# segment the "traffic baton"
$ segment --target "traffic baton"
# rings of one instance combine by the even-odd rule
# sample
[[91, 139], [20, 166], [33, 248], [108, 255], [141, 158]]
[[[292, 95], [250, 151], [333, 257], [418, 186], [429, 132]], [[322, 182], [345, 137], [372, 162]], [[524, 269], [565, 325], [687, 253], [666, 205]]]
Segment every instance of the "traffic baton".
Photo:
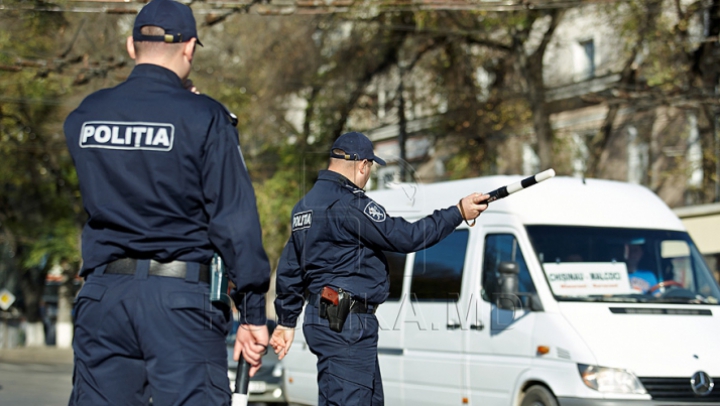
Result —
[[241, 354], [239, 358], [235, 383], [235, 390], [232, 396], [232, 406], [248, 406], [248, 389], [250, 378], [249, 371], [250, 373], [250, 365]]
[[550, 178], [554, 177], [555, 173], [554, 169], [549, 169], [534, 175], [526, 178], [522, 180], [506, 186], [497, 189], [487, 193], [491, 197], [483, 203], [488, 203], [508, 196], [511, 194], [529, 187]]

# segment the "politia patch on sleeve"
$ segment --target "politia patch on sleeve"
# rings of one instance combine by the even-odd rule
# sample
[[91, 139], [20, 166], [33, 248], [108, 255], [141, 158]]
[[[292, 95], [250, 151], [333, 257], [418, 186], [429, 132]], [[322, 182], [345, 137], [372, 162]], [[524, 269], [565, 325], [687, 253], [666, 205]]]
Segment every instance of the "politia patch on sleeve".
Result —
[[295, 231], [312, 227], [312, 219], [313, 211], [313, 210], [296, 213], [292, 218], [292, 231]]
[[372, 201], [367, 204], [363, 212], [371, 219], [376, 222], [383, 222], [386, 218], [386, 214], [384, 209], [379, 205]]

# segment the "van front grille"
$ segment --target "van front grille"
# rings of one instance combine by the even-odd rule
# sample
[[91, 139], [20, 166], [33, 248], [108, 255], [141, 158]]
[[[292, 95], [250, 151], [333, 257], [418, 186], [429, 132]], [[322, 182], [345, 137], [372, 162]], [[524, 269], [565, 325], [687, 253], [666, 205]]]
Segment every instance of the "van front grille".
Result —
[[693, 402], [720, 403], [720, 378], [712, 378], [716, 384], [712, 391], [708, 394], [704, 396], [696, 394], [692, 389], [690, 377], [680, 378], [641, 377], [640, 380], [644, 387], [654, 400], [663, 400]]

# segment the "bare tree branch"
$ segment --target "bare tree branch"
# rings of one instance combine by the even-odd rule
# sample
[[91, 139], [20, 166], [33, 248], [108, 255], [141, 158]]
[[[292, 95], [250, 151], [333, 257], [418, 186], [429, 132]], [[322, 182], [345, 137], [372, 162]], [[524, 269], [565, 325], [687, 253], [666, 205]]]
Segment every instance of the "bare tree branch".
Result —
[[79, 24], [77, 29], [74, 34], [70, 42], [66, 48], [59, 56], [62, 59], [66, 58], [72, 49], [79, 36], [80, 33], [83, 28], [87, 18], [83, 18]]

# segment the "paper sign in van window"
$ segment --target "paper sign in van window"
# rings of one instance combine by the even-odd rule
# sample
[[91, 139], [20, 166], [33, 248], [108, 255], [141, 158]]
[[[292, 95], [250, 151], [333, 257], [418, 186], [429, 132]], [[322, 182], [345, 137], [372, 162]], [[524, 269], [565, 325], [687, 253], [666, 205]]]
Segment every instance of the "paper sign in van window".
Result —
[[631, 292], [626, 264], [622, 262], [611, 262], [607, 263], [544, 263], [543, 266], [552, 290], [555, 295], [562, 296], [612, 295], [617, 294], [627, 294]]

